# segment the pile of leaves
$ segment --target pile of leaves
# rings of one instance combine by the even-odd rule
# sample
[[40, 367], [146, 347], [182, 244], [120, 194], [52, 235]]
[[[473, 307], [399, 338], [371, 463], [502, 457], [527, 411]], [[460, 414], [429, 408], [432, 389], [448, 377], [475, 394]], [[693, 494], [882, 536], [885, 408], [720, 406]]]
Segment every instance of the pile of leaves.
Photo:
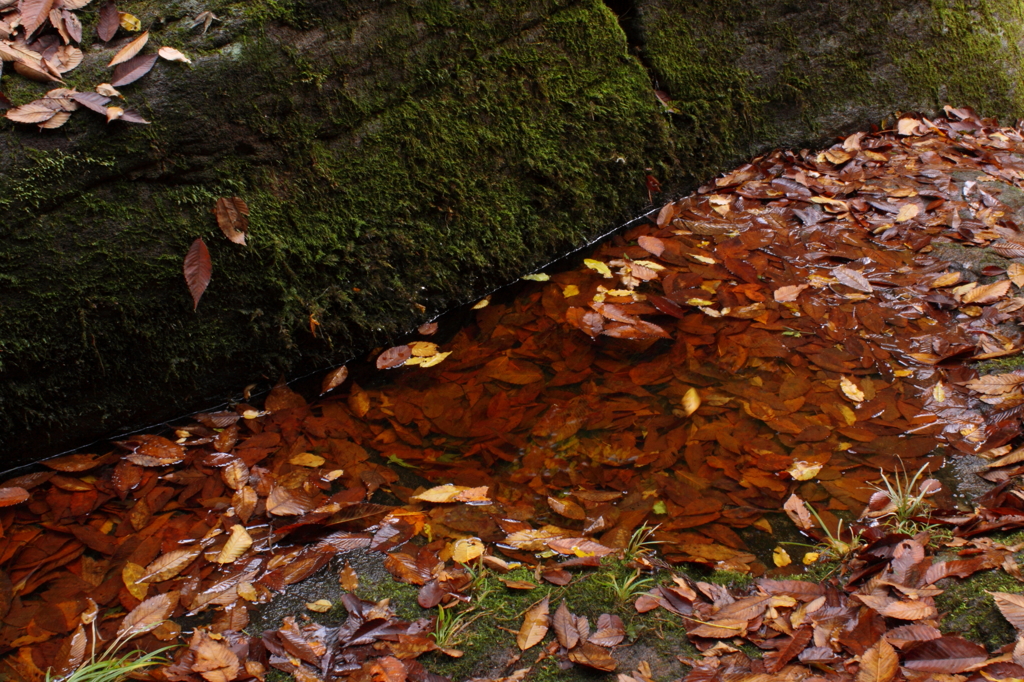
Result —
[[[32, 80], [47, 83], [63, 83], [63, 76], [80, 65], [84, 59], [83, 26], [78, 13], [89, 5], [93, 0], [0, 0], [0, 75], [4, 63], [11, 63], [18, 74]], [[36, 125], [42, 130], [62, 127], [80, 106], [104, 115], [108, 123], [115, 120], [133, 123], [148, 124], [136, 111], [109, 104], [114, 97], [122, 97], [117, 88], [132, 84], [151, 71], [159, 57], [171, 61], [191, 63], [190, 59], [174, 47], [164, 46], [154, 53], [143, 52], [151, 36], [147, 30], [125, 44], [114, 54], [107, 66], [113, 69], [109, 82], [97, 84], [94, 92], [79, 92], [72, 88], [59, 87], [48, 92], [44, 97], [16, 107], [0, 92], [0, 106], [7, 109], [5, 117], [15, 122]], [[121, 31], [132, 33], [143, 29], [140, 20], [132, 14], [119, 12], [114, 0], [107, 0], [98, 6], [95, 40], [102, 43], [112, 43]]]
[[[980, 378], [967, 362], [1019, 354], [1023, 270], [1009, 260], [978, 273], [937, 256], [954, 248], [988, 248], [1009, 257], [1024, 255], [1024, 237], [994, 187], [1023, 184], [1024, 136], [964, 110], [949, 110], [949, 119], [901, 118], [895, 130], [855, 134], [822, 153], [773, 152], [664, 207], [654, 221], [609, 240], [576, 270], [535, 277], [510, 304], [480, 302], [474, 322], [442, 344], [418, 340], [380, 352], [375, 364], [394, 380], [374, 389], [359, 387], [341, 367], [323, 380], [330, 397], [313, 404], [281, 384], [263, 404], [198, 415], [169, 434], [133, 435], [105, 454], [76, 454], [43, 462], [46, 469], [1, 484], [0, 643], [7, 669], [28, 681], [79, 665], [81, 641], [99, 646], [127, 632], [144, 651], [188, 640], [159, 679], [221, 682], [262, 678], [273, 667], [302, 680], [437, 680], [415, 659], [428, 651], [458, 655], [433, 637], [438, 621], [401, 621], [388, 604], [345, 597], [346, 622], [334, 628], [295, 618], [261, 636], [246, 634], [250, 609], [329, 566], [338, 554], [358, 548], [379, 552], [394, 578], [419, 587], [419, 605], [431, 609], [471, 600], [474, 570], [506, 571], [513, 561], [535, 567], [537, 578], [559, 586], [623, 548], [644, 524], [652, 526], [666, 562], [748, 572], [762, 578], [751, 596], [677, 578], [636, 603], [680, 615], [691, 639], [712, 658], [696, 661], [692, 681], [750, 675], [806, 677], [811, 666], [837, 679], [888, 680], [923, 672], [964, 672], [976, 666], [1020, 665], [951, 636], [936, 635], [935, 580], [1000, 565], [1009, 550], [991, 545], [959, 567], [931, 563], [923, 537], [875, 536], [852, 568], [850, 590], [785, 580], [799, 565], [770, 566], [749, 550], [743, 534], [774, 531], [766, 514], [786, 509], [794, 494], [814, 507], [822, 523], [805, 531], [840, 538], [839, 515], [856, 516], [871, 500], [878, 475], [939, 467], [938, 446], [991, 459], [988, 477], [1003, 482], [989, 506], [937, 513], [961, 538], [1024, 525], [1024, 505], [1012, 482], [1024, 460], [1020, 443], [1021, 378], [1017, 373]], [[516, 641], [524, 652], [554, 633], [542, 655], [606, 671], [623, 629], [611, 614], [579, 616], [542, 600], [526, 613]], [[218, 201], [217, 219], [227, 238], [244, 243], [244, 201]], [[196, 305], [209, 279], [209, 258], [198, 254], [184, 265]], [[772, 653], [753, 662], [726, 643], [738, 636]], [[204, 615], [206, 623], [182, 637], [182, 617]], [[354, 589], [355, 575], [343, 569], [338, 580]], [[408, 469], [427, 485], [398, 477]], [[332, 607], [311, 601], [312, 613]]]

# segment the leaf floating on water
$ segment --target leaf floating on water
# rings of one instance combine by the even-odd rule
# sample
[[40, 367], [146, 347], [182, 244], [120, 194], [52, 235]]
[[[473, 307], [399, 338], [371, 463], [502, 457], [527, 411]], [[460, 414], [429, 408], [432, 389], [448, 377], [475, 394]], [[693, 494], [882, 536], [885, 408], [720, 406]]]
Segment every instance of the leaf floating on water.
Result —
[[411, 500], [438, 503], [465, 502], [487, 502], [488, 486], [476, 487], [457, 486], [452, 484], [444, 484], [427, 490], [410, 498]]
[[866, 277], [860, 272], [843, 266], [839, 266], [833, 269], [832, 273], [839, 282], [853, 289], [867, 293], [871, 293], [874, 289]]
[[777, 546], [773, 551], [772, 558], [774, 564], [778, 567], [784, 567], [789, 565], [793, 562], [787, 551], [782, 546]]
[[184, 276], [194, 303], [194, 310], [197, 309], [199, 301], [209, 284], [212, 274], [212, 264], [208, 250], [203, 240], [199, 238], [194, 241], [184, 259]]
[[347, 378], [349, 372], [347, 366], [342, 366], [333, 370], [327, 374], [322, 382], [321, 389], [321, 395], [325, 394], [341, 385]]
[[796, 301], [799, 296], [805, 289], [809, 288], [810, 284], [802, 284], [800, 285], [786, 286], [776, 289], [774, 293], [774, 300], [778, 302], [791, 302]]
[[687, 418], [691, 416], [701, 407], [701, 399], [699, 391], [694, 387], [689, 387], [685, 393], [682, 399], [683, 412]]
[[522, 276], [521, 279], [523, 280], [541, 282], [550, 281], [550, 275], [543, 273], [536, 273]]
[[412, 351], [408, 345], [401, 345], [386, 350], [379, 355], [376, 361], [376, 365], [377, 369], [390, 369], [402, 366], [412, 357]]
[[597, 272], [607, 279], [613, 278], [612, 272], [606, 263], [588, 258], [584, 260], [584, 264], [589, 268]]
[[6, 507], [15, 505], [27, 501], [30, 496], [29, 492], [23, 488], [15, 486], [0, 488], [0, 507]]
[[438, 324], [435, 322], [429, 322], [419, 326], [417, 332], [422, 335], [428, 336], [432, 335], [436, 333], [438, 329]]
[[840, 386], [843, 394], [852, 402], [859, 403], [865, 400], [865, 394], [853, 381], [844, 375], [840, 379]]

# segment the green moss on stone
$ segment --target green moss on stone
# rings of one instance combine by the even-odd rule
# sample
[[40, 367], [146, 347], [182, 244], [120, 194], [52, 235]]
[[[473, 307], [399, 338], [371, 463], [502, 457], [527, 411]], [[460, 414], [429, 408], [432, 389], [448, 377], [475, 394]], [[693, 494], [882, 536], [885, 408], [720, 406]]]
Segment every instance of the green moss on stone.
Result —
[[963, 580], [950, 578], [939, 583], [944, 592], [934, 598], [941, 617], [940, 628], [947, 634], [960, 634], [966, 638], [984, 645], [991, 651], [1015, 640], [1016, 634], [1013, 627], [1000, 613], [989, 592], [1004, 592], [1017, 593], [1024, 592], [1024, 585], [1004, 572], [995, 570], [976, 574]]

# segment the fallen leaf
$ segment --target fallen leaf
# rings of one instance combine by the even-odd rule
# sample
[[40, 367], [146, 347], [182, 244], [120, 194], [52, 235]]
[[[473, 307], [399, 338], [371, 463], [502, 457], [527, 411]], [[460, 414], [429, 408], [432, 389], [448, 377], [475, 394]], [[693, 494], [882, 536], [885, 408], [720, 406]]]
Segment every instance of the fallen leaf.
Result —
[[844, 375], [840, 379], [840, 386], [843, 393], [847, 398], [856, 403], [861, 402], [865, 400], [865, 394], [853, 381]]
[[130, 639], [156, 628], [172, 614], [178, 603], [179, 592], [167, 592], [144, 600], [124, 617], [117, 631], [117, 638], [125, 640]]
[[253, 540], [247, 531], [245, 527], [239, 524], [234, 524], [230, 530], [230, 536], [218, 555], [214, 561], [221, 564], [232, 563], [245, 553], [253, 545]]
[[191, 59], [175, 48], [167, 46], [164, 46], [158, 49], [158, 56], [169, 61], [183, 62], [190, 64], [192, 63]]
[[[126, 62], [136, 56], [145, 46], [149, 39], [149, 32], [146, 31], [117, 52], [108, 64], [109, 68]], [[118, 84], [114, 83], [115, 87]]]
[[542, 601], [530, 608], [524, 615], [524, 619], [516, 639], [518, 647], [524, 651], [534, 646], [542, 641], [548, 632], [550, 619], [549, 614], [549, 600], [546, 596]]
[[347, 379], [349, 371], [347, 366], [342, 366], [333, 370], [326, 375], [321, 386], [321, 396], [342, 384]]
[[198, 238], [193, 243], [184, 259], [184, 276], [194, 302], [194, 310], [197, 309], [199, 301], [209, 284], [212, 274], [212, 264], [208, 250], [202, 239]]
[[157, 54], [140, 54], [116, 66], [111, 80], [111, 84], [114, 88], [130, 84], [138, 80], [144, 76], [152, 69], [158, 58]]
[[217, 200], [212, 211], [216, 218], [218, 226], [226, 238], [232, 242], [244, 246], [246, 245], [245, 239], [249, 229], [249, 209], [244, 200], [237, 196], [228, 198], [222, 197]]
[[856, 678], [856, 682], [889, 682], [895, 677], [899, 664], [898, 656], [894, 648], [883, 638], [863, 654], [861, 661], [861, 666]]
[[308, 610], [320, 613], [325, 613], [331, 609], [333, 605], [331, 601], [326, 599], [320, 599], [313, 602], [307, 602], [305, 605]]

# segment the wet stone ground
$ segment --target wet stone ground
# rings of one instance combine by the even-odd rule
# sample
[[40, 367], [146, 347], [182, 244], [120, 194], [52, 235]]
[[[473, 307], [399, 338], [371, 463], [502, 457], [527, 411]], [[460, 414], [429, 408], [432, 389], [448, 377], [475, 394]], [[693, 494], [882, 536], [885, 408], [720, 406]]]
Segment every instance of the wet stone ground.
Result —
[[964, 110], [950, 110], [948, 120], [900, 119], [891, 130], [852, 136], [819, 153], [774, 152], [733, 171], [604, 242], [574, 266], [531, 275], [516, 290], [478, 302], [459, 326], [447, 319], [424, 325], [407, 342], [373, 352], [368, 365], [328, 373], [316, 401], [281, 383], [265, 397], [180, 421], [170, 432], [134, 435], [103, 449], [52, 459], [0, 486], [0, 606], [3, 665], [13, 679], [68, 675], [120, 641], [144, 652], [171, 645], [173, 661], [150, 672], [157, 680], [242, 680], [548, 680], [921, 679], [936, 673], [960, 680], [1024, 676], [1024, 644], [1015, 645], [1024, 617], [1016, 528], [1024, 526], [1020, 437], [1024, 374], [1017, 372], [1022, 340], [1024, 136]]

